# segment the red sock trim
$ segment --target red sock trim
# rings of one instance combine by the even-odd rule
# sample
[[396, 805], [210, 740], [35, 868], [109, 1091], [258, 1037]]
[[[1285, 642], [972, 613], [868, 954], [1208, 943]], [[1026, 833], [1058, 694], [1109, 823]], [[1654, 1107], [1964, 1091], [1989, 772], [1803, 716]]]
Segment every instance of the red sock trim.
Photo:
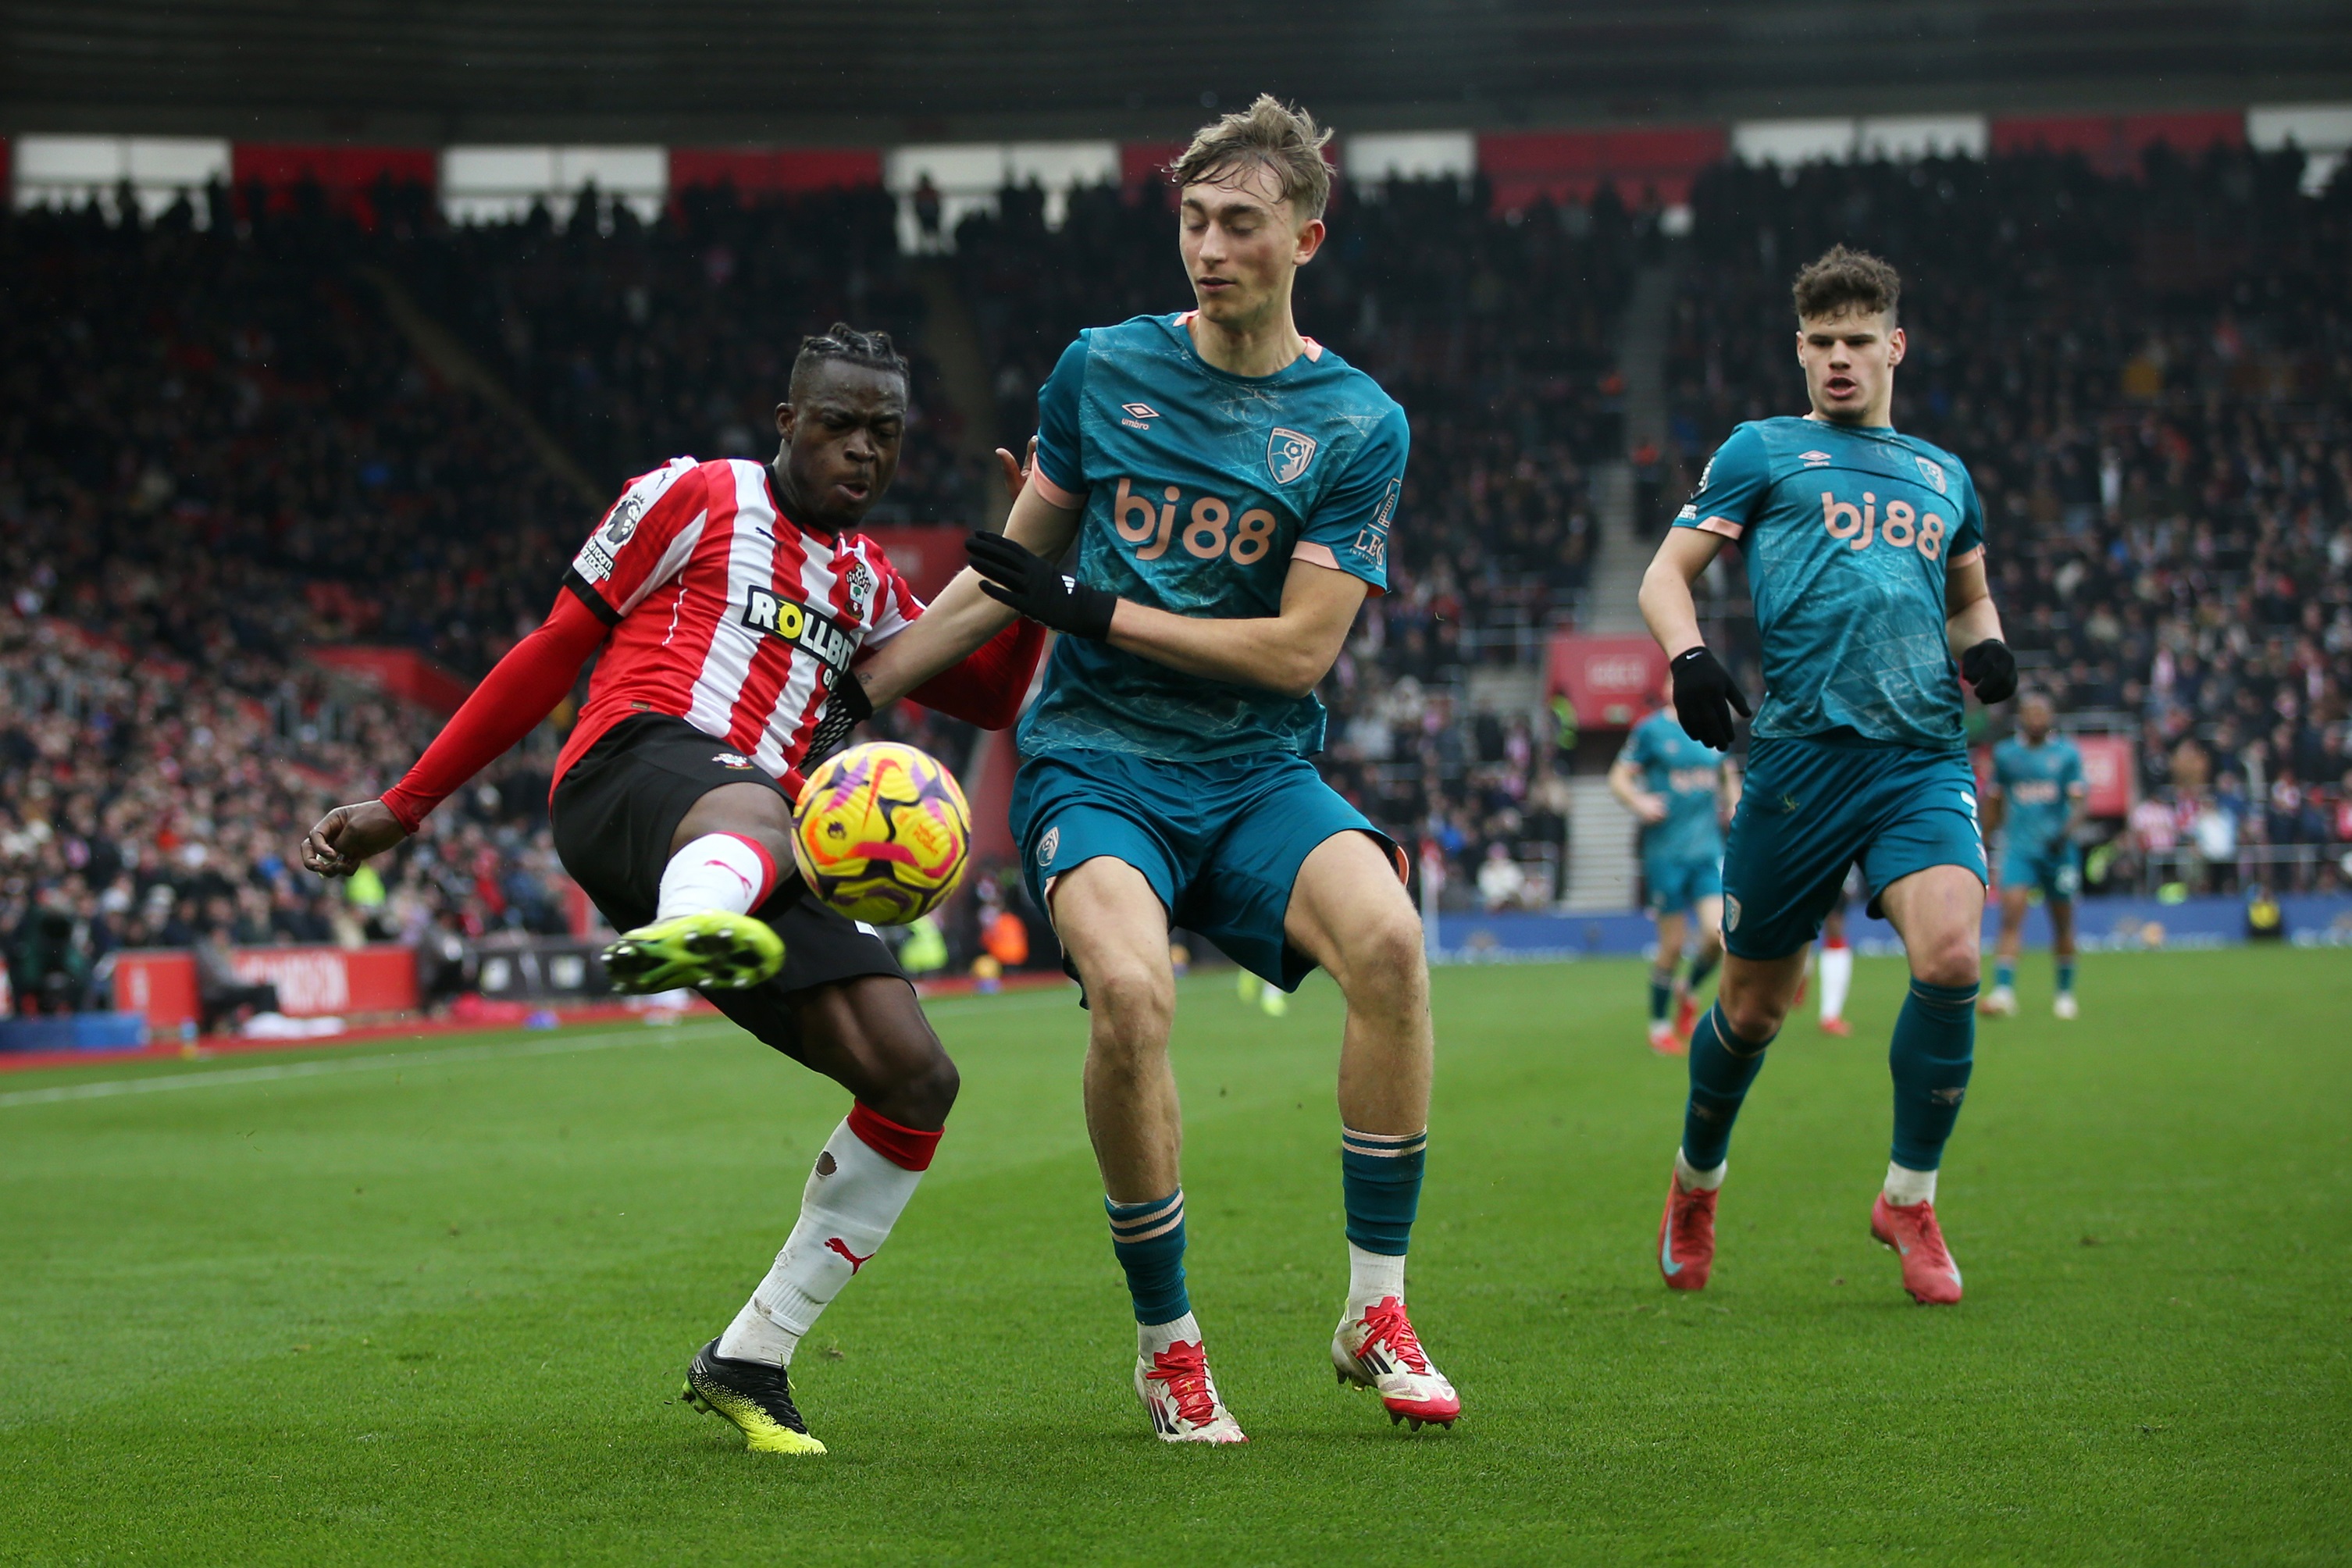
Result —
[[942, 1134], [942, 1131], [927, 1131], [905, 1127], [877, 1113], [862, 1102], [854, 1102], [846, 1121], [850, 1130], [861, 1142], [903, 1169], [919, 1172], [929, 1169]]
[[755, 911], [765, 902], [777, 885], [777, 870], [772, 856], [758, 840], [741, 834], [723, 833], [717, 836], [730, 837], [750, 848], [762, 868], [763, 879], [749, 907]]
[[1846, 951], [1850, 945], [1845, 940], [1840, 940], [1825, 942], [1823, 945], [1824, 951], [1831, 952]]

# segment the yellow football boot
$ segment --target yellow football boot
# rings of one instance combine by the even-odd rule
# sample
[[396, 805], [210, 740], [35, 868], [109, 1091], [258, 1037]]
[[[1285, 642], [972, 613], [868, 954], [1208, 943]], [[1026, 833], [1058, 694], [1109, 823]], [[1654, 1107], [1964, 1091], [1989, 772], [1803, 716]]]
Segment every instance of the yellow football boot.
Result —
[[645, 994], [688, 987], [732, 990], [759, 984], [776, 974], [784, 961], [784, 943], [767, 924], [749, 915], [709, 910], [662, 921], [627, 931], [603, 951], [603, 962], [614, 990], [626, 994]]
[[697, 1353], [689, 1366], [681, 1397], [690, 1407], [728, 1419], [744, 1433], [748, 1450], [754, 1453], [824, 1454], [825, 1445], [810, 1435], [793, 1398], [788, 1373], [784, 1367], [719, 1356], [716, 1338]]

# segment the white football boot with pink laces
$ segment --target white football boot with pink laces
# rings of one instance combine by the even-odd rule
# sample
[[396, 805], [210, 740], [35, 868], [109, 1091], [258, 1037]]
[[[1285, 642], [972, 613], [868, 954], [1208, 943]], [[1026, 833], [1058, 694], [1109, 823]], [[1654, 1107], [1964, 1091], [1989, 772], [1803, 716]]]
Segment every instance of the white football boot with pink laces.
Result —
[[1178, 1341], [1147, 1359], [1139, 1354], [1135, 1373], [1135, 1387], [1150, 1417], [1156, 1436], [1165, 1443], [1241, 1444], [1248, 1439], [1221, 1401], [1208, 1369], [1202, 1342]]
[[1390, 1296], [1339, 1324], [1330, 1349], [1339, 1382], [1377, 1391], [1393, 1423], [1409, 1422], [1415, 1432], [1425, 1423], [1449, 1426], [1460, 1416], [1461, 1404], [1454, 1386], [1432, 1363], [1422, 1348], [1400, 1297]]

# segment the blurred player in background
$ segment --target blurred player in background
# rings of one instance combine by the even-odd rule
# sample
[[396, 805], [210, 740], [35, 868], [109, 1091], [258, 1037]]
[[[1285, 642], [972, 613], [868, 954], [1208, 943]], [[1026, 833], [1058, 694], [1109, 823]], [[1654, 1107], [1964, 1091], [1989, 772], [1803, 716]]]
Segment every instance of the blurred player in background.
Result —
[[1806, 949], [1857, 859], [1872, 900], [1904, 938], [1912, 981], [1891, 1042], [1895, 1135], [1871, 1233], [1901, 1256], [1904, 1288], [1922, 1303], [1957, 1303], [1962, 1286], [1933, 1212], [1936, 1174], [1970, 1075], [1986, 871], [1958, 683], [1964, 678], [1988, 703], [2015, 691], [2015, 667], [1985, 581], [1982, 511], [1968, 472], [1953, 456], [1891, 427], [1894, 372], [1905, 354], [1897, 273], [1882, 260], [1838, 247], [1802, 270], [1794, 282], [1798, 347], [1812, 412], [1739, 425], [1716, 454], [1645, 575], [1640, 599], [1646, 622], [1669, 656], [1680, 722], [1700, 742], [1727, 748], [1746, 698], [1703, 642], [1690, 585], [1728, 539], [1742, 547], [1755, 597], [1767, 694], [1753, 728], [1743, 792], [1727, 841], [1724, 878], [1727, 958], [1717, 1003], [1692, 1035], [1685, 1131], [1660, 1231], [1660, 1267], [1670, 1288], [1703, 1289], [1712, 1267], [1715, 1212], [1734, 1120], [1801, 984]]
[[1338, 1089], [1349, 1279], [1330, 1355], [1341, 1381], [1376, 1389], [1393, 1419], [1451, 1424], [1460, 1401], [1422, 1349], [1405, 1310], [1405, 1255], [1421, 1185], [1433, 1053], [1425, 961], [1401, 850], [1316, 773], [1327, 718], [1316, 696], [1369, 592], [1381, 591], [1410, 436], [1404, 414], [1370, 377], [1298, 333], [1290, 307], [1295, 275], [1321, 245], [1330, 175], [1313, 120], [1267, 97], [1202, 131], [1171, 172], [1181, 193], [1180, 248], [1198, 308], [1082, 331], [1042, 388], [1036, 465], [1003, 537], [974, 536], [970, 573], [867, 671], [877, 700], [962, 655], [1019, 612], [1063, 633], [1019, 737], [1024, 756], [1012, 811], [1032, 889], [1055, 923], [1092, 1010], [1084, 1094], [1116, 1253], [1127, 1275], [1139, 1330], [1134, 1384], [1161, 1439], [1230, 1444], [1244, 1436], [1216, 1393], [1184, 1281], [1180, 1105], [1167, 1052], [1175, 999], [1168, 942], [1171, 923], [1196, 932], [1285, 992], [1318, 964], [1332, 973], [1348, 1003]]
[[[809, 897], [793, 869], [792, 809], [803, 775], [869, 712], [850, 662], [914, 625], [924, 605], [858, 523], [893, 480], [905, 426], [908, 373], [887, 337], [839, 326], [803, 343], [776, 419], [781, 447], [772, 463], [679, 458], [631, 483], [572, 561], [550, 616], [488, 675], [406, 776], [381, 799], [335, 808], [303, 840], [303, 863], [320, 876], [344, 876], [416, 830], [428, 811], [529, 733], [571, 689], [584, 660], [601, 652], [586, 703], [558, 759], [550, 812], [562, 863], [623, 936], [605, 954], [615, 988], [642, 994], [695, 985], [740, 1027], [851, 1090], [855, 1104], [817, 1156], [791, 1237], [732, 1323], [691, 1360], [684, 1396], [738, 1426], [755, 1452], [824, 1453], [796, 1407], [787, 1370], [797, 1344], [833, 1298], [878, 1250], [930, 1163], [960, 1079], [891, 953], [874, 932]], [[1042, 649], [1042, 633], [1018, 626], [912, 694], [920, 702], [987, 728], [1012, 722]]]
[[1820, 993], [1818, 1019], [1821, 1031], [1836, 1037], [1850, 1037], [1853, 1029], [1843, 1015], [1853, 974], [1853, 954], [1846, 932], [1846, 911], [1861, 892], [1858, 868], [1849, 867], [1835, 900], [1824, 916], [1818, 956]]
[[1981, 1007], [1990, 1016], [2016, 1014], [2015, 975], [2030, 896], [2037, 889], [2045, 900], [2052, 929], [2056, 984], [2053, 1012], [2062, 1021], [2079, 1016], [2075, 994], [2075, 900], [2081, 885], [2080, 860], [2073, 836], [2088, 814], [2088, 788], [2079, 751], [2069, 740], [2053, 734], [2055, 707], [2048, 694], [2033, 689], [2018, 700], [2018, 733], [1995, 747], [1985, 804], [1985, 833], [2004, 835], [2000, 868], [2000, 928], [1996, 948], [1995, 984]]
[[[1655, 923], [1658, 942], [1649, 985], [1648, 1045], [1661, 1055], [1683, 1055], [1696, 1017], [1696, 995], [1721, 961], [1723, 820], [1737, 805], [1739, 788], [1736, 767], [1726, 755], [1689, 736], [1676, 720], [1669, 681], [1661, 707], [1636, 725], [1607, 776], [1612, 793], [1639, 819], [1646, 905]], [[1700, 942], [1686, 978], [1677, 978], [1685, 945], [1686, 916], [1696, 916]]]

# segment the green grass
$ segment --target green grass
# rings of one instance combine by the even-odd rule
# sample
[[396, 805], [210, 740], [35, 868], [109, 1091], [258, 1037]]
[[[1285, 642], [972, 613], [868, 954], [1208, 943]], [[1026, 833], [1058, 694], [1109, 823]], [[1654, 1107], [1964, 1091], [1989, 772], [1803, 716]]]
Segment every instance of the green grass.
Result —
[[[845, 1104], [838, 1090], [721, 1027], [520, 1037], [317, 1054], [378, 1064], [281, 1078], [285, 1057], [0, 1077], [0, 1562], [838, 1563], [907, 1561], [1825, 1563], [2344, 1561], [2351, 1510], [2350, 955], [2250, 950], [2086, 960], [2079, 1025], [2047, 1018], [2047, 959], [2028, 959], [2022, 1018], [1988, 1026], [1939, 1206], [1969, 1283], [1957, 1310], [1914, 1308], [1864, 1229], [1888, 1135], [1885, 1042], [1901, 984], [1891, 960], [1860, 964], [1850, 1042], [1792, 1026], [1753, 1095], [1737, 1142], [1715, 1285], [1700, 1299], [1669, 1298], [1655, 1275], [1653, 1239], [1682, 1101], [1681, 1069], [1642, 1047], [1639, 970], [1622, 963], [1442, 971], [1440, 1089], [1413, 1270], [1416, 1320], [1468, 1405], [1458, 1429], [1411, 1436], [1332, 1383], [1325, 1354], [1342, 1272], [1332, 1083], [1339, 999], [1319, 978], [1282, 1022], [1244, 1011], [1219, 978], [1187, 983], [1180, 1025], [1195, 1302], [1247, 1448], [1171, 1451], [1150, 1440], [1128, 1384], [1133, 1343], [1076, 1098], [1083, 1022], [1066, 993], [954, 1001], [936, 1010], [967, 1087], [938, 1164], [887, 1250], [824, 1319], [794, 1369], [825, 1459], [747, 1457], [730, 1427], [672, 1403], [686, 1360], [735, 1310], [787, 1229], [809, 1157]], [[203, 1088], [25, 1103], [46, 1085], [246, 1073]]]

